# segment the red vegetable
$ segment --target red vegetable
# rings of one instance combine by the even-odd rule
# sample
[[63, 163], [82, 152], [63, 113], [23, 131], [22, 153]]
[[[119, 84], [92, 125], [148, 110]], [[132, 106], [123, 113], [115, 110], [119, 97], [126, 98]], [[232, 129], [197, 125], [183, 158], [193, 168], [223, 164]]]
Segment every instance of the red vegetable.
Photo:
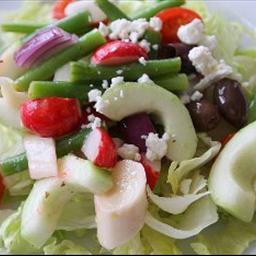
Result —
[[53, 7], [52, 14], [53, 18], [56, 19], [61, 19], [65, 18], [66, 14], [65, 16], [65, 10], [68, 5], [73, 2], [75, 1], [73, 0], [57, 0]]
[[176, 7], [172, 8], [166, 9], [160, 12], [155, 16], [159, 17], [162, 20], [163, 24], [161, 32], [162, 36], [162, 43], [165, 44], [180, 42], [180, 41], [177, 36], [177, 32], [180, 26], [183, 25], [190, 23], [192, 21], [197, 18], [200, 19], [202, 18], [195, 12], [189, 9], [188, 9], [181, 7]]
[[147, 52], [140, 45], [129, 42], [118, 41], [120, 40], [116, 41], [108, 42], [96, 50], [93, 55], [91, 60], [92, 64], [99, 65], [121, 65], [130, 63], [138, 61], [139, 57], [144, 57], [146, 60], [148, 57]]
[[221, 141], [222, 146], [225, 146], [233, 137], [236, 133], [230, 133], [225, 136], [224, 137]]
[[82, 148], [82, 151], [89, 160], [99, 167], [110, 168], [114, 167], [117, 161], [117, 150], [114, 142], [107, 132], [104, 129], [100, 128], [96, 128], [89, 134]]
[[160, 166], [158, 167], [157, 167], [142, 154], [141, 157], [141, 162], [144, 168], [146, 175], [147, 179], [147, 183], [150, 187], [152, 191], [153, 190], [160, 176], [160, 174], [161, 163], [159, 160]]
[[155, 133], [154, 125], [153, 124], [148, 114], [146, 113], [140, 113], [128, 117], [124, 119], [120, 122], [120, 130], [124, 138], [127, 143], [136, 145], [140, 150], [142, 152], [146, 152], [146, 149], [145, 141], [146, 140], [141, 137], [147, 135], [150, 133]]
[[18, 66], [23, 67], [31, 67], [36, 62], [40, 62], [45, 59], [52, 55], [57, 53], [65, 48], [78, 41], [77, 37], [66, 32], [58, 27], [51, 26], [41, 30], [37, 33], [20, 48], [15, 54], [15, 61]]
[[1, 174], [0, 175], [0, 203], [4, 195], [5, 191], [5, 187], [4, 180]]
[[81, 124], [81, 111], [80, 106], [78, 100], [74, 99], [54, 97], [49, 97], [49, 98], [30, 100], [26, 101], [20, 108], [21, 119], [24, 126], [28, 129], [34, 133], [39, 135], [43, 137], [59, 137], [70, 133], [79, 128]]

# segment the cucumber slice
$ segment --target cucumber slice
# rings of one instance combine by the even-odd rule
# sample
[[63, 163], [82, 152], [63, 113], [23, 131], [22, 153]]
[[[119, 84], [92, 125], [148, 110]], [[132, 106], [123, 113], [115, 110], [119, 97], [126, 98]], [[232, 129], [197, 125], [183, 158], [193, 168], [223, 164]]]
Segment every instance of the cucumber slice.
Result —
[[94, 194], [102, 194], [108, 191], [112, 188], [113, 184], [112, 176], [110, 172], [106, 170], [100, 168], [94, 165], [94, 164], [87, 160], [82, 159], [70, 154], [60, 160], [59, 161], [59, 170], [61, 171], [60, 175], [68, 186], [75, 191], [80, 192], [90, 192]]
[[26, 201], [25, 202], [22, 214], [21, 227], [21, 234], [23, 238], [33, 245], [38, 248], [42, 247], [45, 243], [51, 236], [54, 232], [56, 228], [64, 206], [72, 197], [73, 193], [60, 178], [50, 178], [48, 179], [40, 180], [35, 183], [33, 188]]

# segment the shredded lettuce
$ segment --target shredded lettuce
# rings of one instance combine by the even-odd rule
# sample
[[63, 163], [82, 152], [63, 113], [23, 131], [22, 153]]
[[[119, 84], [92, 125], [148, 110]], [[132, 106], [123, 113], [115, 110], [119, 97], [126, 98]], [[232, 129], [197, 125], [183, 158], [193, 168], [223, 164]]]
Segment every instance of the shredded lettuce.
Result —
[[209, 196], [207, 196], [197, 201], [192, 205], [188, 209], [185, 213], [178, 215], [173, 215], [166, 217], [160, 217], [159, 213], [154, 210], [154, 217], [151, 212], [148, 212], [146, 218], [145, 222], [148, 226], [157, 231], [163, 234], [172, 238], [179, 239], [185, 239], [196, 235], [209, 226], [217, 222], [218, 218], [217, 207], [212, 201]]
[[247, 249], [251, 242], [256, 241], [256, 218], [250, 223], [246, 223], [227, 215], [221, 217], [220, 221], [216, 224], [210, 227], [198, 235], [191, 244], [191, 246], [196, 253], [202, 255], [214, 255], [227, 254], [232, 255], [237, 254], [241, 254]]
[[173, 192], [175, 195], [177, 193], [180, 185], [180, 182], [185, 178], [193, 171], [197, 170], [201, 167], [209, 162], [217, 155], [221, 148], [221, 143], [216, 141], [211, 141], [211, 139], [204, 134], [199, 134], [198, 136], [200, 140], [200, 142], [198, 148], [198, 151], [196, 155], [202, 151], [202, 147], [200, 143], [203, 144], [202, 143], [210, 147], [207, 151], [200, 156], [195, 157], [195, 158], [183, 161], [179, 163], [175, 161], [171, 163], [169, 170], [168, 177], [168, 182], [171, 184]]

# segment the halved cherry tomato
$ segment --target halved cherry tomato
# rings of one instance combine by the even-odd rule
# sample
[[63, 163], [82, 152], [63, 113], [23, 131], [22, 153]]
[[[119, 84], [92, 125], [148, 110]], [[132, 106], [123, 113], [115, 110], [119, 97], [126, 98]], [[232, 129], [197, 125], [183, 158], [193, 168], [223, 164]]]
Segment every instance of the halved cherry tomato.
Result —
[[233, 137], [236, 133], [230, 133], [225, 136], [224, 137], [221, 141], [222, 146], [225, 146]]
[[73, 0], [56, 0], [58, 1], [54, 4], [52, 12], [52, 15], [54, 19], [59, 19], [57, 20], [65, 18], [66, 14], [65, 16], [65, 8], [71, 3], [75, 1]]
[[82, 117], [80, 105], [77, 99], [64, 98], [56, 97], [45, 98], [32, 100], [27, 101], [21, 105], [20, 112], [22, 122], [25, 127], [34, 133], [39, 135], [43, 137], [58, 137], [63, 136], [74, 131], [80, 127], [82, 121]]
[[83, 107], [82, 112], [82, 123], [85, 124], [89, 123], [88, 116], [91, 115], [92, 115], [99, 118], [103, 121], [107, 122], [111, 120], [110, 119], [104, 115], [98, 112], [93, 108], [93, 104], [88, 104], [87, 106]]
[[175, 43], [180, 42], [180, 41], [177, 35], [177, 32], [180, 26], [183, 25], [190, 23], [192, 21], [197, 18], [200, 19], [202, 18], [195, 12], [189, 9], [188, 9], [181, 7], [176, 7], [172, 8], [166, 9], [160, 12], [155, 16], [159, 17], [162, 20], [163, 24], [161, 32], [162, 36], [162, 43], [164, 44]]

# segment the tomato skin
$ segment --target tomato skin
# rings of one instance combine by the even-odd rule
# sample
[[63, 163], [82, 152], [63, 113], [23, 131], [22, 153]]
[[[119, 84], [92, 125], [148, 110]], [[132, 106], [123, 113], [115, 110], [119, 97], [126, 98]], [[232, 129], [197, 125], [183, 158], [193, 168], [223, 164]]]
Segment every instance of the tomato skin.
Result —
[[52, 17], [59, 20], [65, 18], [66, 14], [65, 16], [65, 8], [71, 3], [75, 1], [73, 0], [57, 0], [53, 7], [52, 13]]
[[28, 129], [34, 133], [40, 136], [45, 137], [58, 137], [63, 136], [74, 131], [79, 128], [81, 124], [82, 116], [79, 101], [76, 99], [65, 98], [55, 97], [48, 97], [50, 98], [45, 98], [25, 101], [20, 109], [20, 114], [23, 125]]
[[178, 39], [177, 32], [178, 30], [181, 25], [185, 25], [191, 22], [195, 19], [198, 18], [198, 19], [202, 19], [197, 13], [189, 9], [181, 7], [176, 7], [172, 8], [169, 8], [164, 10], [160, 12], [155, 16], [159, 17], [162, 20], [163, 24], [161, 32], [162, 36], [162, 43], [164, 44], [175, 43], [180, 42], [179, 37]]

